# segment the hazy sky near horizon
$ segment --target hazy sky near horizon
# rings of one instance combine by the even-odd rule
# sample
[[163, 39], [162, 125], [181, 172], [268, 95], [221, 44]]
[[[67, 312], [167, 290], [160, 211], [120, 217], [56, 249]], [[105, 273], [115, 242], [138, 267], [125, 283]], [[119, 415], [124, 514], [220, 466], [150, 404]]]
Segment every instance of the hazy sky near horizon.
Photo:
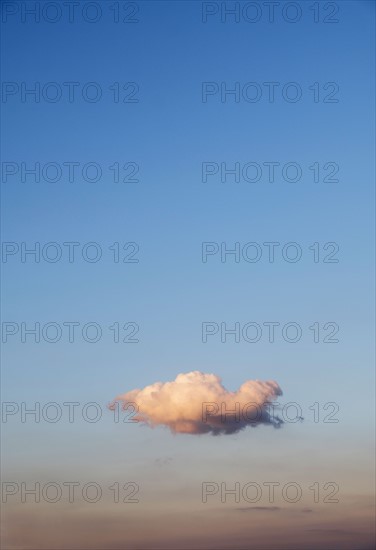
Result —
[[[284, 2], [275, 7], [275, 22], [269, 22], [268, 2], [256, 2], [261, 20], [250, 23], [256, 12], [244, 2], [93, 2], [81, 1], [71, 23], [66, 5], [54, 24], [53, 1], [47, 13], [46, 2], [4, 2], [2, 30], [2, 297], [2, 377], [3, 425], [3, 480], [19, 485], [4, 505], [4, 545], [8, 550], [139, 549], [366, 549], [372, 548], [374, 373], [374, 90], [375, 3], [370, 1]], [[276, 381], [284, 393], [277, 402], [297, 404], [304, 421], [284, 422], [280, 428], [263, 425], [222, 436], [172, 434], [166, 426], [150, 427], [117, 419], [107, 406], [116, 396], [193, 371], [217, 375], [231, 393], [248, 380]], [[78, 481], [80, 495], [70, 504], [65, 491], [60, 502], [22, 503], [21, 483], [37, 483]], [[113, 484], [134, 483], [139, 502], [114, 502]], [[82, 500], [80, 490], [88, 481], [99, 484], [104, 493], [96, 504]], [[283, 498], [284, 485], [298, 483], [303, 495], [295, 504]], [[263, 488], [259, 501], [249, 502], [243, 496], [244, 485], [253, 482]], [[59, 422], [45, 421], [43, 407], [53, 401], [63, 413]], [[232, 489], [240, 483], [239, 502], [231, 495], [221, 502], [221, 483]], [[202, 502], [203, 483], [214, 483], [219, 490]], [[41, 422], [21, 412], [41, 403]], [[42, 11], [40, 23], [24, 10], [33, 3]], [[41, 342], [24, 332], [40, 322]], [[40, 163], [40, 181], [24, 170]], [[278, 482], [272, 503], [265, 483]], [[24, 250], [41, 248], [40, 262]], [[238, 256], [221, 254], [221, 242], [228, 251], [237, 247]], [[275, 163], [275, 182], [269, 182], [269, 163]], [[224, 171], [239, 166], [239, 181]], [[78, 403], [70, 423], [67, 403]], [[326, 501], [335, 485], [339, 502]], [[269, 258], [269, 242], [276, 243], [274, 262]], [[223, 9], [239, 9], [239, 22]], [[273, 343], [269, 337], [269, 323], [276, 323]], [[225, 332], [225, 328], [238, 330], [239, 340]], [[57, 250], [63, 255], [57, 262], [48, 261]], [[297, 8], [302, 11], [300, 21], [291, 22]], [[69, 338], [69, 323], [76, 323], [74, 337]], [[72, 260], [64, 243], [74, 243]], [[289, 261], [296, 250], [302, 255], [299, 261]], [[61, 170], [60, 180], [53, 183], [54, 170]], [[26, 92], [37, 84], [37, 96]], [[53, 344], [56, 329], [62, 338]], [[297, 89], [302, 98], [291, 101]], [[273, 81], [275, 97], [268, 96]], [[248, 261], [258, 251], [259, 261]], [[89, 420], [99, 410], [98, 422]]]

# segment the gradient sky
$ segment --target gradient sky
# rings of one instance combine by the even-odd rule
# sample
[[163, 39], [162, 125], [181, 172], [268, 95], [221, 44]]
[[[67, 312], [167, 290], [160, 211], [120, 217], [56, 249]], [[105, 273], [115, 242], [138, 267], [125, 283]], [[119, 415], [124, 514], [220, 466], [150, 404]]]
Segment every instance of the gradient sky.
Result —
[[[2, 321], [20, 323], [98, 322], [104, 331], [101, 340], [93, 345], [79, 338], [73, 343], [22, 343], [18, 334], [3, 345], [2, 401], [21, 403], [97, 402], [103, 408], [102, 420], [49, 423], [22, 422], [19, 414], [3, 422], [3, 479], [7, 481], [95, 481], [103, 486], [132, 481], [139, 484], [139, 504], [113, 504], [110, 493], [98, 503], [21, 504], [17, 495], [4, 508], [4, 547], [11, 549], [219, 549], [368, 549], [372, 547], [374, 372], [374, 262], [374, 47], [375, 3], [339, 1], [338, 23], [313, 23], [312, 2], [301, 2], [302, 18], [296, 24], [284, 21], [278, 8], [274, 24], [268, 22], [265, 10], [259, 23], [221, 21], [217, 14], [202, 23], [202, 2], [139, 1], [138, 24], [114, 23], [108, 2], [101, 1], [102, 19], [89, 24], [79, 16], [70, 24], [66, 15], [56, 24], [21, 19], [21, 11], [2, 23], [3, 82], [97, 82], [104, 92], [101, 101], [21, 102], [20, 93], [2, 101], [3, 163], [96, 162], [104, 169], [101, 181], [21, 182], [19, 174], [2, 181], [2, 240], [8, 242], [98, 242], [104, 251], [100, 262], [21, 263], [19, 254], [2, 264], [3, 282]], [[247, 379], [276, 380], [284, 392], [280, 402], [298, 402], [302, 407], [304, 422], [286, 424], [279, 430], [263, 426], [226, 437], [173, 435], [164, 427], [152, 429], [131, 423], [115, 423], [106, 406], [116, 395], [194, 370], [220, 375], [226, 388], [234, 391]], [[218, 335], [201, 342], [201, 324], [206, 321], [236, 323], [276, 321], [300, 323], [303, 338], [293, 345], [278, 337], [272, 345], [265, 335], [258, 343], [221, 343]], [[275, 262], [221, 262], [219, 255], [201, 262], [201, 242], [226, 242], [298, 242], [304, 250], [301, 261], [289, 264], [278, 255]], [[201, 483], [296, 482], [303, 487], [303, 498], [298, 504], [263, 499], [253, 507], [246, 502], [221, 501], [219, 495], [201, 503]], [[282, 181], [222, 182], [217, 178], [201, 181], [201, 163], [296, 162], [304, 169], [301, 182]], [[278, 92], [275, 103], [268, 103], [265, 89], [260, 103], [221, 101], [219, 95], [201, 102], [201, 82], [229, 83], [298, 81], [304, 94], [298, 103], [286, 103]], [[108, 167], [114, 163], [138, 162], [140, 183], [113, 183]], [[136, 321], [140, 327], [138, 344], [113, 343], [109, 325]], [[114, 103], [109, 88], [114, 82], [131, 82], [139, 83], [139, 103]], [[108, 247], [115, 242], [138, 242], [138, 263], [114, 263]], [[314, 242], [335, 242], [339, 245], [338, 263], [314, 263], [309, 248]], [[336, 482], [339, 487], [339, 504], [313, 503], [310, 484]], [[334, 321], [340, 328], [336, 344], [314, 343], [309, 325]], [[312, 83], [338, 82], [338, 103], [312, 102]], [[312, 163], [337, 162], [339, 183], [312, 182]], [[337, 402], [339, 423], [313, 422], [311, 407], [315, 403]]]

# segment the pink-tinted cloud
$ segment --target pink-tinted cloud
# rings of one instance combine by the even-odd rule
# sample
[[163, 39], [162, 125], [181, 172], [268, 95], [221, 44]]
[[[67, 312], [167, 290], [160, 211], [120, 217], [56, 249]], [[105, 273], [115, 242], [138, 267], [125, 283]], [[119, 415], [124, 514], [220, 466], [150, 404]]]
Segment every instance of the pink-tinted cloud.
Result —
[[222, 384], [221, 378], [214, 374], [207, 374], [197, 371], [187, 373], [179, 374], [174, 381], [164, 383], [157, 382], [142, 389], [135, 389], [117, 397], [110, 407], [114, 407], [116, 402], [120, 402], [125, 408], [132, 402], [137, 411], [133, 419], [152, 427], [163, 425], [168, 427], [174, 433], [201, 434], [205, 433], [220, 434], [229, 434], [234, 433], [248, 426], [254, 427], [261, 423], [273, 425], [277, 427], [281, 424], [280, 420], [269, 413], [268, 404], [283, 393], [276, 381], [246, 380], [236, 392], [228, 391]]

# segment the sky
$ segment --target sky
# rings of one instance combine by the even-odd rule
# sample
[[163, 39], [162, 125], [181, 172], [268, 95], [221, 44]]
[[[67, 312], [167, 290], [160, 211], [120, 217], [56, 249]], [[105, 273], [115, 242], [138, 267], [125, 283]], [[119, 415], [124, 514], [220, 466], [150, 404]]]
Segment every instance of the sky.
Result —
[[[2, 2], [2, 407], [3, 546], [10, 550], [123, 550], [296, 549], [367, 550], [373, 547], [374, 431], [374, 190], [375, 110], [374, 99], [375, 5], [373, 1], [279, 2], [272, 17], [271, 2], [156, 1], [128, 2]], [[281, 392], [269, 392], [283, 423], [256, 422], [217, 432], [218, 418], [203, 427], [200, 409], [203, 402], [232, 405], [237, 396], [259, 396], [256, 381], [276, 383]], [[39, 492], [40, 502], [24, 492], [37, 484], [55, 483], [48, 493]], [[77, 482], [77, 494], [70, 500], [66, 482]], [[192, 385], [176, 386], [177, 376], [190, 373], [186, 379]], [[235, 393], [249, 380], [250, 393]], [[155, 383], [151, 410], [147, 389]], [[40, 418], [24, 412], [40, 406]], [[82, 488], [94, 482], [94, 497]], [[139, 410], [120, 409], [132, 401]], [[270, 483], [276, 483], [274, 498], [270, 499]], [[39, 338], [26, 331], [37, 327]], [[98, 486], [102, 495], [94, 502]]]

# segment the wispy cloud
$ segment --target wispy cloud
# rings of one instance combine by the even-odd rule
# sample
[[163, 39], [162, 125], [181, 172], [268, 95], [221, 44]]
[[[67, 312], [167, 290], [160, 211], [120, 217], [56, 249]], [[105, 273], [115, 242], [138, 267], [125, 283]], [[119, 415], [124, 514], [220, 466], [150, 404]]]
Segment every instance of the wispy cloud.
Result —
[[265, 506], [251, 506], [247, 507], [238, 507], [236, 510], [244, 512], [261, 511], [275, 512], [281, 510], [281, 507], [275, 506], [269, 506], [271, 507]]

